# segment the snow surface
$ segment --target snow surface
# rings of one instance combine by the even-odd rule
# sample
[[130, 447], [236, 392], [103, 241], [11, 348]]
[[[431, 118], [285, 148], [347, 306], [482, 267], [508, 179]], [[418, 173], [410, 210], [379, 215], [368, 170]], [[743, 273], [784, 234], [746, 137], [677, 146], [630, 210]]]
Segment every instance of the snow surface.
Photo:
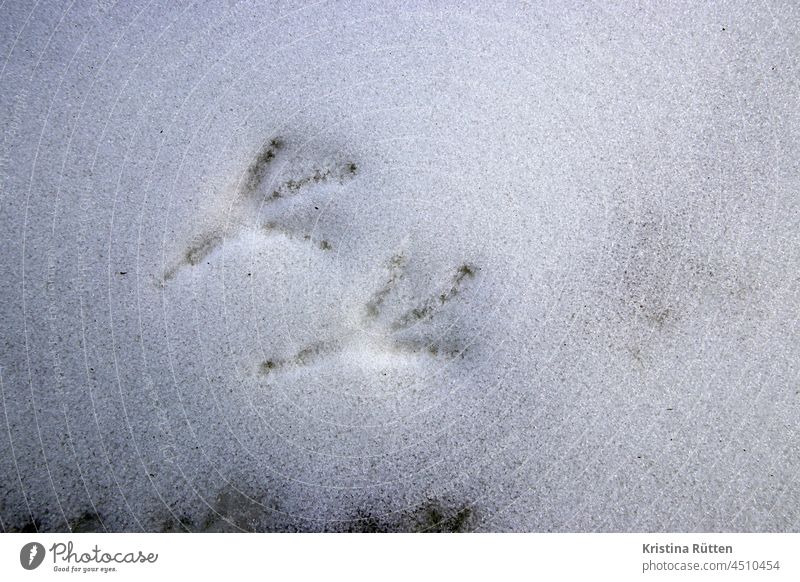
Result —
[[100, 0], [74, 4], [6, 2], [1, 6], [0, 278], [2, 426], [0, 433], [0, 525], [6, 530], [549, 531], [797, 531], [800, 527], [800, 345], [798, 334], [800, 251], [800, 8], [795, 2], [641, 3], [435, 2], [118, 3]]

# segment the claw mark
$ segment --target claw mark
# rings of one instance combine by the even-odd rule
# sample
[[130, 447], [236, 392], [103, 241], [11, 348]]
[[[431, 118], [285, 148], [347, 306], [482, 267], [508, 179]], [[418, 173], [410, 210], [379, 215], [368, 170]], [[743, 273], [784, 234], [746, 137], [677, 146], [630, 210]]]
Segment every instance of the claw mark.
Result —
[[165, 271], [162, 277], [162, 284], [170, 280], [176, 275], [179, 270], [185, 266], [196, 266], [209, 255], [223, 242], [224, 238], [221, 234], [211, 233], [198, 237], [189, 247], [180, 261], [169, 268]]
[[264, 199], [268, 203], [282, 198], [294, 195], [305, 186], [314, 183], [326, 182], [331, 176], [331, 170], [322, 170], [316, 169], [314, 173], [298, 180], [291, 179], [285, 182]]
[[292, 357], [284, 359], [271, 359], [263, 361], [260, 365], [259, 368], [262, 375], [269, 375], [282, 369], [289, 366], [298, 367], [310, 365], [338, 349], [338, 344], [334, 342], [319, 342], [303, 348]]
[[267, 170], [279, 151], [284, 147], [284, 141], [280, 138], [273, 138], [266, 147], [262, 149], [248, 168], [246, 172], [245, 178], [242, 188], [242, 194], [252, 194], [257, 191], [266, 176]]
[[464, 264], [457, 269], [453, 277], [449, 288], [441, 293], [435, 298], [430, 298], [423, 303], [407, 311], [391, 324], [391, 328], [395, 331], [405, 329], [422, 320], [429, 319], [447, 303], [459, 294], [465, 280], [474, 278], [476, 273], [477, 268], [468, 264]]
[[277, 362], [274, 360], [267, 360], [262, 362], [260, 366], [260, 370], [262, 374], [266, 375], [270, 373], [277, 368], [281, 367], [284, 362]]
[[220, 235], [213, 234], [203, 236], [200, 240], [190, 247], [186, 252], [184, 258], [185, 263], [192, 266], [196, 266], [198, 264], [212, 252], [223, 240]]
[[464, 347], [451, 342], [447, 345], [440, 341], [414, 340], [396, 340], [393, 344], [394, 350], [400, 353], [412, 355], [426, 355], [433, 358], [442, 358], [446, 360], [451, 360], [464, 354]]
[[388, 266], [389, 272], [389, 276], [385, 284], [377, 291], [372, 296], [366, 305], [366, 315], [367, 319], [375, 319], [379, 314], [381, 306], [388, 295], [403, 276], [407, 262], [407, 258], [402, 254], [397, 254], [391, 258]]
[[315, 169], [313, 173], [297, 180], [291, 179], [283, 183], [264, 199], [264, 203], [271, 203], [283, 198], [294, 196], [304, 188], [310, 185], [328, 182], [332, 179], [338, 178], [340, 183], [344, 183], [346, 180], [355, 175], [357, 167], [356, 164], [351, 162], [336, 172], [330, 169]]

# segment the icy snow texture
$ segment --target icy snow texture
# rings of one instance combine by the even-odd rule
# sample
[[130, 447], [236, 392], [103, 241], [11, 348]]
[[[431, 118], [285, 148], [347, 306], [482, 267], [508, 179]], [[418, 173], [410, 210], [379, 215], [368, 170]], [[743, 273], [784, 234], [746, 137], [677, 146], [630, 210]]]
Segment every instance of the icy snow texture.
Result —
[[800, 519], [798, 209], [800, 178], [800, 14], [795, 1], [712, 3], [510, 3], [483, 9], [468, 3], [225, 3], [4, 3], [0, 9], [2, 152], [0, 292], [2, 298], [0, 512], [2, 529], [215, 530], [517, 530], [528, 531], [797, 530]]

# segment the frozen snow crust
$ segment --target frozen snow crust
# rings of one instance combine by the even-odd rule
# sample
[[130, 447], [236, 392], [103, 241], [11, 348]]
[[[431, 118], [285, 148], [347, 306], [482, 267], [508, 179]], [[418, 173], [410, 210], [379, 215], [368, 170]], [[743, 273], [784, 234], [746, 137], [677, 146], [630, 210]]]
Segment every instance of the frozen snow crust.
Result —
[[124, 5], [101, 2], [78, 5], [7, 3], [0, 7], [3, 146], [0, 203], [2, 294], [0, 517], [2, 529], [53, 531], [797, 531], [800, 518], [798, 208], [800, 15], [794, 2], [665, 3], [648, 8], [598, 3], [502, 3], [490, 9], [468, 3], [420, 2], [392, 8], [357, 2]]

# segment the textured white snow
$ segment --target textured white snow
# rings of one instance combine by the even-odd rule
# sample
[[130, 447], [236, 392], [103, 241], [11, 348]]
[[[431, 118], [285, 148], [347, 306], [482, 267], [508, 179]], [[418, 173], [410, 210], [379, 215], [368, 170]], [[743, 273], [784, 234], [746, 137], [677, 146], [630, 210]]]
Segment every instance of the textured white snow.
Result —
[[454, 529], [492, 531], [797, 531], [800, 518], [799, 359], [800, 13], [795, 2], [658, 3], [651, 7], [620, 3], [423, 3], [119, 3], [4, 3], [0, 9], [0, 123], [1, 340], [0, 523], [3, 529], [264, 530]]

